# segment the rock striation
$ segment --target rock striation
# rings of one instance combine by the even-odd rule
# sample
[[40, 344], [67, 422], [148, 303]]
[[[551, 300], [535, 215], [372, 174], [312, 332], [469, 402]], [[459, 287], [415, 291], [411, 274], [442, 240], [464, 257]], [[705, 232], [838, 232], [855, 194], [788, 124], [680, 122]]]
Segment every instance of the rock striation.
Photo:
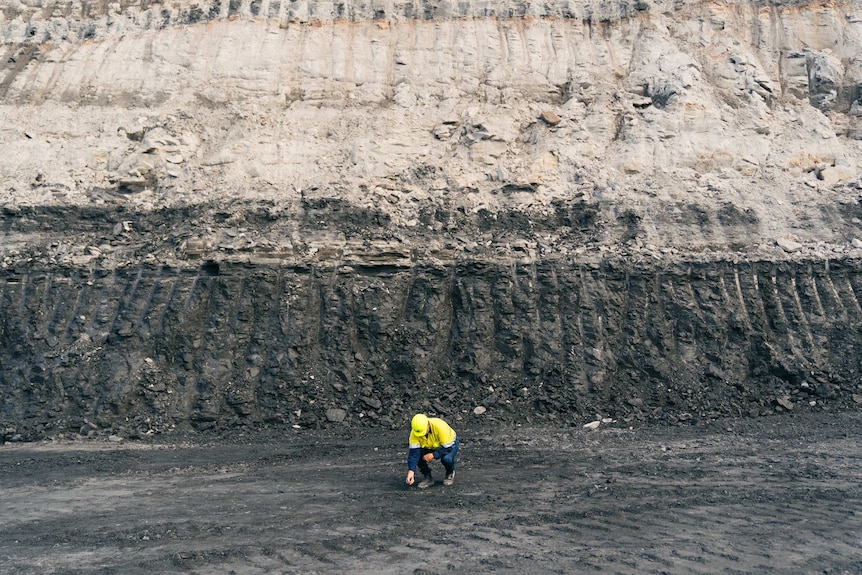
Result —
[[73, 431], [137, 434], [181, 428], [224, 429], [246, 426], [398, 425], [416, 409], [467, 419], [519, 421], [541, 418], [577, 425], [610, 416], [627, 425], [648, 421], [679, 422], [798, 409], [858, 408], [860, 258], [862, 254], [862, 7], [856, 2], [761, 1], [323, 2], [265, 0], [66, 2], [29, 0], [0, 6], [0, 420], [10, 437], [32, 438]]

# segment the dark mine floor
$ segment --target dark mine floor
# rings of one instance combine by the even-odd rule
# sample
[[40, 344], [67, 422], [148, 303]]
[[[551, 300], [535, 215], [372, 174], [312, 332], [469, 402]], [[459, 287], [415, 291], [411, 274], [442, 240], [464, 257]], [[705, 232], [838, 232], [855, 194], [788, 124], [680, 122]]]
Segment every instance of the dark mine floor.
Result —
[[420, 490], [404, 486], [406, 437], [396, 432], [298, 431], [275, 437], [217, 443], [111, 443], [91, 441], [6, 445], [0, 449], [0, 509], [0, 572], [11, 574], [105, 574], [198, 573], [202, 574], [333, 573], [639, 573], [687, 574], [708, 573], [862, 573], [862, 413], [824, 413], [726, 420], [690, 427], [601, 428], [593, 432], [578, 428], [459, 429], [462, 441], [455, 486]]

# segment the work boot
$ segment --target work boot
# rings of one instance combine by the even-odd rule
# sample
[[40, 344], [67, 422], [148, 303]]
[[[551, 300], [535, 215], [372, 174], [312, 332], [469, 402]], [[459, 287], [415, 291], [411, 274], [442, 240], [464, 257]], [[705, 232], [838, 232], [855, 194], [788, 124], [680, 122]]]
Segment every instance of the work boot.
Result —
[[431, 475], [426, 475], [422, 481], [417, 485], [421, 489], [425, 489], [434, 485], [434, 481]]
[[453, 485], [455, 475], [454, 470], [447, 474], [443, 482], [444, 485], [447, 486]]

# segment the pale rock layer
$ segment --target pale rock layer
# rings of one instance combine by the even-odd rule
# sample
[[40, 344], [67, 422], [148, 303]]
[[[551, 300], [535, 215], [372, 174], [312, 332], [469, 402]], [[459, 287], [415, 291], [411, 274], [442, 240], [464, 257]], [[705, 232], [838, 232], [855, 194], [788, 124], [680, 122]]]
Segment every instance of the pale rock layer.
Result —
[[[636, 245], [683, 250], [779, 249], [778, 240], [851, 249], [854, 222], [834, 226], [823, 214], [834, 206], [856, 203], [862, 162], [862, 6], [857, 2], [642, 1], [638, 2], [350, 3], [254, 1], [175, 2], [43, 2], [32, 0], [0, 7], [0, 48], [5, 64], [0, 73], [0, 205], [99, 205], [112, 197], [138, 210], [224, 200], [291, 202], [310, 195], [342, 198], [352, 205], [384, 209], [395, 226], [413, 227], [421, 210], [440, 203], [467, 213], [520, 211], [535, 219], [546, 216], [555, 202], [579, 199], [598, 206], [609, 231], [627, 216], [637, 222]], [[723, 212], [746, 224], [741, 227], [717, 225]], [[679, 214], [688, 205], [705, 214], [700, 222]], [[619, 243], [621, 234], [608, 232], [606, 243]]]

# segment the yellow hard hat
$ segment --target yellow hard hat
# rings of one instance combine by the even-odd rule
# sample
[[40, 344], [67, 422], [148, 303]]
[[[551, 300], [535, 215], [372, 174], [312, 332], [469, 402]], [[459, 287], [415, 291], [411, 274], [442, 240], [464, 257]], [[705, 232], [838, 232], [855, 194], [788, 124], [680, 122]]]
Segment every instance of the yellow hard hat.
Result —
[[415, 415], [412, 419], [411, 424], [413, 432], [418, 436], [426, 436], [428, 429], [428, 417], [424, 414], [419, 413]]

